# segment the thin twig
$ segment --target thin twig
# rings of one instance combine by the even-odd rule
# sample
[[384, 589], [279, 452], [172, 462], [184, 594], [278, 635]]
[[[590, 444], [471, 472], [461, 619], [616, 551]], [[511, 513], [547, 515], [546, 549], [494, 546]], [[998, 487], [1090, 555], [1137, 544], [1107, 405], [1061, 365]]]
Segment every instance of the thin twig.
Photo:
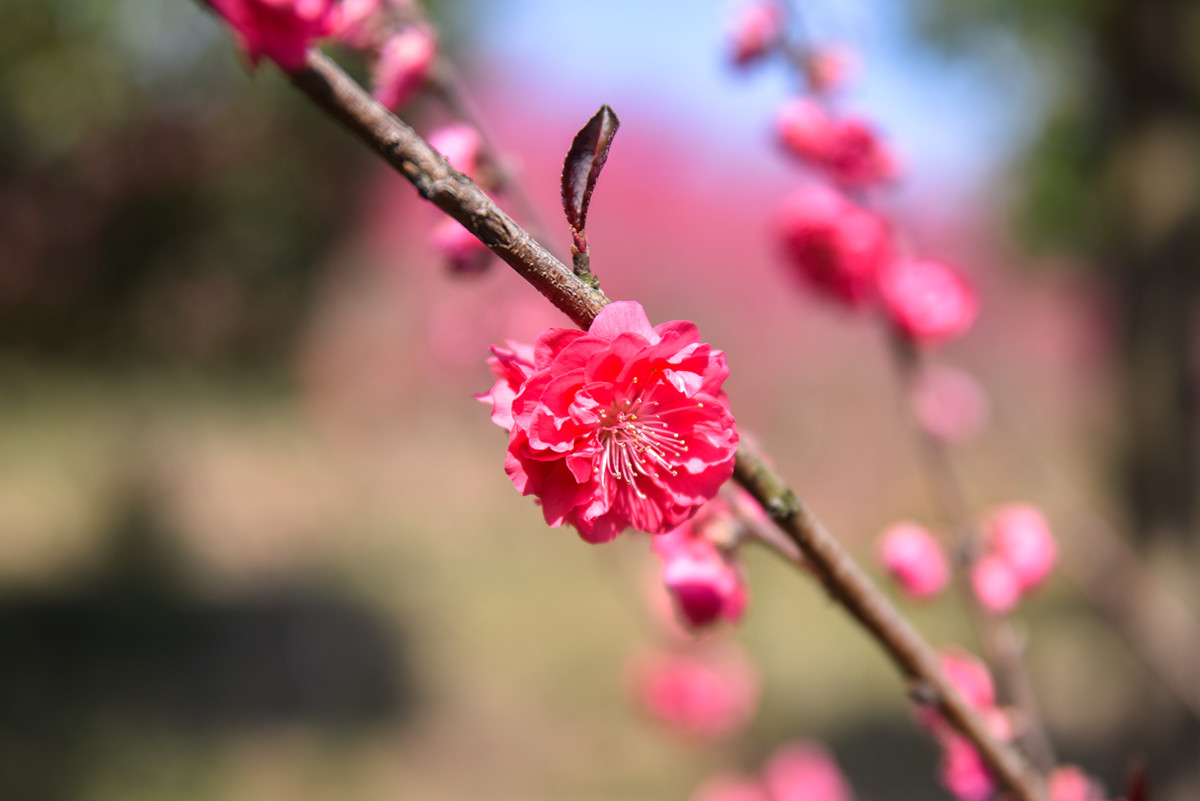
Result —
[[[467, 228], [579, 326], [586, 329], [609, 299], [583, 282], [502, 211], [478, 186], [446, 164], [418, 134], [376, 102], [332, 61], [315, 50], [309, 54], [306, 68], [290, 76], [293, 84], [406, 177], [417, 191]], [[867, 577], [849, 555], [770, 466], [764, 455], [743, 442], [738, 450], [734, 476], [804, 554], [832, 597], [844, 606], [881, 645], [907, 679], [911, 696], [932, 702], [952, 726], [973, 742], [1003, 785], [1020, 801], [1047, 801], [1042, 779], [1012, 747], [996, 738], [943, 675], [934, 652]]]
[[[905, 403], [905, 416], [919, 448], [925, 477], [943, 522], [953, 534], [951, 542], [960, 592], [973, 622], [987, 660], [997, 679], [1002, 699], [1013, 706], [1020, 714], [1016, 735], [1019, 743], [1044, 775], [1049, 773], [1057, 763], [1053, 745], [1045, 730], [1038, 702], [1024, 660], [1025, 637], [1019, 636], [1010, 620], [983, 607], [971, 589], [969, 575], [972, 567], [983, 553], [983, 542], [963, 486], [946, 445], [915, 420], [909, 404]], [[921, 365], [921, 354], [908, 342], [889, 329], [889, 349], [897, 374], [901, 398], [906, 401], [913, 395]]]

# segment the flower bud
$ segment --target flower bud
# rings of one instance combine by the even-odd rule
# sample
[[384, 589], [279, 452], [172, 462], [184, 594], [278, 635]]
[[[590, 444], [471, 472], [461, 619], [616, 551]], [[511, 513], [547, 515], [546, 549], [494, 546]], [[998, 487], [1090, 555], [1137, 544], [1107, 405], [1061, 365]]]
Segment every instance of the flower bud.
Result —
[[373, 71], [373, 97], [390, 110], [395, 111], [403, 107], [423, 85], [431, 70], [437, 55], [437, 46], [432, 34], [422, 26], [411, 26], [390, 37], [383, 45]]
[[801, 188], [785, 200], [778, 223], [785, 254], [791, 267], [804, 282], [817, 291], [851, 307], [862, 307], [873, 299], [876, 291], [878, 274], [890, 257], [891, 249], [888, 229], [882, 220], [852, 203], [841, 194], [829, 188], [813, 185]]
[[677, 653], [645, 653], [635, 659], [630, 670], [631, 688], [641, 705], [651, 716], [682, 734], [703, 737], [719, 737], [744, 727], [753, 715], [759, 695], [758, 679], [752, 665], [740, 651], [707, 649]]
[[441, 154], [454, 169], [473, 178], [478, 169], [480, 155], [483, 146], [482, 139], [478, 131], [472, 126], [461, 123], [456, 123], [438, 129], [429, 135], [427, 143]]
[[993, 554], [987, 554], [977, 560], [971, 568], [971, 585], [976, 598], [981, 606], [991, 612], [998, 614], [1004, 614], [1014, 609], [1021, 597], [1022, 591], [1021, 581], [1008, 562]]
[[879, 556], [885, 568], [905, 592], [915, 598], [924, 599], [934, 596], [942, 590], [947, 582], [949, 571], [945, 556], [937, 540], [925, 529], [913, 523], [901, 523], [891, 527], [883, 533], [879, 547]]
[[1029, 505], [1010, 505], [994, 511], [984, 523], [985, 536], [993, 553], [1008, 565], [1023, 591], [1031, 590], [1045, 580], [1052, 570], [1057, 560], [1057, 547], [1044, 517], [1038, 509]]
[[732, 60], [737, 66], [742, 67], [760, 59], [770, 51], [779, 41], [782, 35], [785, 16], [784, 8], [774, 0], [757, 0], [744, 8], [734, 24], [732, 32], [733, 48]]
[[430, 234], [430, 241], [434, 250], [444, 257], [451, 272], [458, 275], [467, 275], [479, 273], [486, 269], [490, 262], [491, 251], [468, 230], [454, 219], [446, 218], [438, 223]]
[[915, 344], [928, 345], [939, 344], [962, 335], [969, 329], [977, 314], [977, 299], [974, 291], [960, 273], [941, 262], [929, 260], [899, 260], [891, 263], [881, 270], [879, 286], [883, 310], [897, 331]]

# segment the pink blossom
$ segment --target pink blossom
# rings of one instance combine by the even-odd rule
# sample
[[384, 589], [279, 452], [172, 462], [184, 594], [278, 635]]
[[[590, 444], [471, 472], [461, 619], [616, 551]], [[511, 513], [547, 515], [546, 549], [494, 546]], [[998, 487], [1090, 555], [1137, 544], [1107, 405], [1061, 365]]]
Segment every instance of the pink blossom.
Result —
[[784, 147], [812, 167], [826, 173], [834, 182], [847, 189], [864, 188], [894, 178], [898, 172], [896, 160], [866, 123], [854, 118], [835, 118], [812, 99], [797, 97], [784, 106], [777, 119], [777, 131]]
[[989, 406], [986, 394], [977, 381], [968, 372], [944, 365], [929, 365], [923, 369], [914, 388], [912, 400], [915, 415], [923, 428], [934, 437], [947, 442], [958, 442], [972, 438], [982, 430], [989, 416]]
[[392, 36], [383, 44], [372, 74], [374, 90], [373, 97], [390, 110], [399, 110], [421, 88], [430, 72], [437, 56], [437, 44], [432, 34], [423, 26], [410, 26]]
[[904, 591], [915, 598], [928, 598], [940, 592], [947, 582], [949, 571], [945, 556], [937, 540], [924, 528], [914, 523], [901, 523], [891, 527], [884, 532], [880, 541], [879, 554], [885, 568]]
[[1053, 569], [1057, 559], [1057, 547], [1044, 517], [1038, 509], [1029, 505], [1010, 505], [995, 510], [989, 515], [984, 524], [985, 537], [992, 552], [1007, 564], [1023, 592], [1028, 591], [1043, 582]]
[[451, 272], [460, 275], [476, 274], [486, 269], [490, 262], [491, 252], [482, 242], [463, 226], [452, 218], [443, 218], [430, 233], [430, 243], [434, 250], [444, 257]]
[[672, 531], [654, 538], [654, 551], [663, 561], [662, 578], [684, 623], [691, 628], [703, 628], [724, 619], [734, 623], [740, 618], [746, 605], [747, 591], [739, 566], [732, 557], [718, 548], [717, 542], [724, 538], [721, 533], [708, 534], [736, 525], [726, 504], [719, 497], [708, 504], [692, 519]]
[[[985, 716], [991, 716], [993, 711], [1000, 712], [996, 704], [994, 685], [987, 667], [979, 660], [966, 652], [958, 650], [946, 650], [939, 655], [939, 665], [946, 678], [963, 697], [967, 704]], [[936, 707], [922, 706], [917, 709], [917, 720], [940, 738], [951, 736], [953, 732]], [[1007, 719], [1001, 720], [997, 718], [993, 727], [996, 737], [1008, 738], [1006, 734], [997, 727], [1007, 726]]]
[[755, 778], [737, 775], [723, 774], [711, 777], [698, 786], [689, 797], [688, 801], [773, 801], [761, 783]]
[[994, 684], [988, 669], [981, 660], [963, 651], [945, 651], [939, 655], [939, 664], [948, 681], [953, 684], [969, 705], [978, 710], [984, 710], [996, 705], [996, 700]]
[[822, 93], [834, 91], [845, 85], [855, 68], [855, 54], [846, 47], [831, 45], [812, 49], [804, 60], [804, 69], [809, 84], [814, 92]]
[[340, 8], [335, 0], [205, 0], [231, 27], [240, 47], [244, 51], [252, 66], [256, 66], [264, 56], [271, 59], [286, 72], [292, 73], [301, 70], [305, 64], [307, 51], [313, 41], [332, 34], [340, 23]]
[[977, 314], [977, 299], [974, 291], [959, 272], [940, 262], [929, 260], [899, 260], [888, 264], [880, 273], [879, 288], [884, 311], [896, 330], [914, 343], [931, 345], [941, 343], [960, 336], [969, 329]]
[[783, 7], [774, 0], [756, 0], [745, 7], [736, 21], [732, 29], [733, 49], [733, 62], [739, 66], [745, 66], [761, 58], [777, 44], [782, 34], [785, 12]]
[[820, 104], [808, 98], [796, 98], [785, 105], [780, 112], [776, 122], [777, 131], [781, 141], [786, 148], [814, 166], [820, 166], [824, 161], [830, 149], [836, 126], [834, 121]]
[[971, 568], [971, 583], [974, 594], [980, 605], [991, 612], [1001, 614], [1011, 611], [1021, 599], [1022, 589], [1020, 578], [1009, 563], [999, 556], [992, 554], [986, 554], [975, 561]]
[[809, 742], [800, 742], [785, 745], [776, 750], [764, 767], [764, 778], [772, 801], [852, 801], [853, 794], [840, 770], [827, 750], [817, 744]]
[[480, 156], [483, 145], [480, 133], [472, 126], [462, 123], [456, 123], [438, 129], [429, 135], [428, 143], [443, 156], [454, 169], [469, 176], [474, 176], [478, 169]]
[[1101, 801], [1103, 794], [1097, 783], [1092, 780], [1078, 766], [1069, 765], [1056, 768], [1050, 775], [1048, 779], [1048, 790], [1051, 801]]
[[890, 258], [890, 244], [887, 226], [877, 217], [855, 205], [839, 193], [821, 186], [806, 186], [787, 198], [781, 211], [779, 225], [786, 254], [797, 275], [813, 288], [852, 307], [862, 307], [874, 297], [879, 272]]
[[990, 771], [975, 747], [969, 740], [957, 735], [951, 735], [943, 741], [943, 760], [940, 773], [941, 782], [959, 801], [984, 801], [995, 791], [995, 782]]
[[377, 21], [387, 0], [342, 0], [341, 5], [342, 11], [341, 22], [336, 33], [337, 39], [348, 46], [361, 49], [369, 46], [374, 35]]
[[505, 470], [520, 493], [538, 497], [548, 525], [572, 524], [587, 542], [608, 542], [630, 526], [651, 533], [666, 533], [692, 517], [732, 474], [738, 433], [721, 385], [729, 372], [723, 353], [702, 342], [693, 323], [675, 320], [652, 328], [640, 304], [615, 301], [600, 311], [587, 332], [570, 329], [547, 329], [536, 340], [532, 370], [512, 398], [511, 370], [490, 360], [499, 382], [479, 399], [493, 404], [493, 419], [508, 420], [503, 405], [511, 407], [510, 441]]
[[715, 737], [730, 733], [745, 726], [753, 716], [759, 695], [758, 679], [750, 662], [738, 651], [702, 650], [676, 653], [645, 653], [635, 659], [630, 668], [631, 687], [642, 706], [655, 718], [680, 733], [703, 737]]

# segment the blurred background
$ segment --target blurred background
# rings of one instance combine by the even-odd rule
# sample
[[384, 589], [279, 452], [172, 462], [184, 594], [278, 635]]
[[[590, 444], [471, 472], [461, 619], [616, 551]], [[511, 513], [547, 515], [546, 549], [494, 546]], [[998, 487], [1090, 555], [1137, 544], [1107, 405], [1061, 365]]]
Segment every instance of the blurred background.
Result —
[[[744, 736], [709, 743], [672, 735], [629, 703], [625, 663], [655, 636], [643, 598], [649, 568], [646, 541], [632, 535], [600, 548], [544, 526], [539, 509], [513, 491], [501, 468], [505, 438], [470, 395], [490, 387], [485, 347], [567, 321], [500, 264], [482, 276], [450, 276], [426, 241], [439, 215], [267, 66], [250, 76], [218, 24], [190, 0], [9, 0], [0, 34], [0, 798], [31, 801], [681, 798], [716, 768], [754, 769], [780, 740], [817, 737], [830, 745], [861, 799], [938, 798], [935, 746], [914, 726], [899, 682], [885, 659], [814, 586], [765, 553], [748, 554], [753, 600], [739, 637], [762, 671], [763, 706]], [[843, 104], [873, 119], [903, 157], [908, 178], [886, 201], [917, 252], [959, 262], [980, 289], [984, 311], [973, 332], [935, 357], [972, 372], [991, 399], [988, 427], [955, 450], [975, 508], [1019, 500], [1042, 505], [1063, 545], [1062, 574], [1017, 615], [1048, 728], [1063, 762], [1079, 762], [1117, 795], [1134, 760], [1147, 762], [1156, 801], [1200, 795], [1198, 723], [1144, 658], [1146, 642], [1196, 650], [1197, 554], [1200, 194], [1200, 8], [1180, 0], [1086, 4], [1041, 0], [859, 0], [804, 8], [813, 33], [852, 46], [862, 65]], [[795, 88], [781, 64], [739, 74], [728, 65], [729, 3], [438, 2], [433, 8], [448, 53], [541, 214], [529, 222], [561, 256], [569, 239], [557, 209], [558, 171], [573, 134], [603, 102], [623, 121], [588, 217], [593, 266], [610, 297], [641, 299], [654, 322], [687, 317], [731, 360], [727, 388], [742, 429], [755, 434], [826, 523], [868, 562], [877, 532], [902, 517], [936, 524], [881, 329], [806, 296], [780, 266], [772, 227], [778, 202], [803, 179], [772, 142], [773, 113]], [[950, 602], [910, 610], [932, 641], [979, 649], [964, 614]], [[419, 99], [403, 115], [424, 132], [446, 117], [434, 99]], [[1177, 615], [1139, 615], [1138, 601], [1163, 595]], [[1130, 545], [1116, 568], [1107, 558], [1115, 531]], [[1145, 567], [1148, 582], [1128, 584], [1130, 557]]]

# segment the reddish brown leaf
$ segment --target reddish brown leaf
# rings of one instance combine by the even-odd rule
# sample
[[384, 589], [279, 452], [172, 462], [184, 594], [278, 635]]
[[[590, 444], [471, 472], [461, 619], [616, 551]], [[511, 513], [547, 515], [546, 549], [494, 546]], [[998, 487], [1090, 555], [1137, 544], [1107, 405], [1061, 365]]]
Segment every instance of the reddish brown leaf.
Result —
[[589, 203], [598, 177], [605, 163], [612, 141], [619, 126], [618, 118], [609, 106], [603, 105], [600, 109], [576, 135], [564, 162], [561, 184], [563, 209], [574, 234], [580, 234], [584, 231]]

